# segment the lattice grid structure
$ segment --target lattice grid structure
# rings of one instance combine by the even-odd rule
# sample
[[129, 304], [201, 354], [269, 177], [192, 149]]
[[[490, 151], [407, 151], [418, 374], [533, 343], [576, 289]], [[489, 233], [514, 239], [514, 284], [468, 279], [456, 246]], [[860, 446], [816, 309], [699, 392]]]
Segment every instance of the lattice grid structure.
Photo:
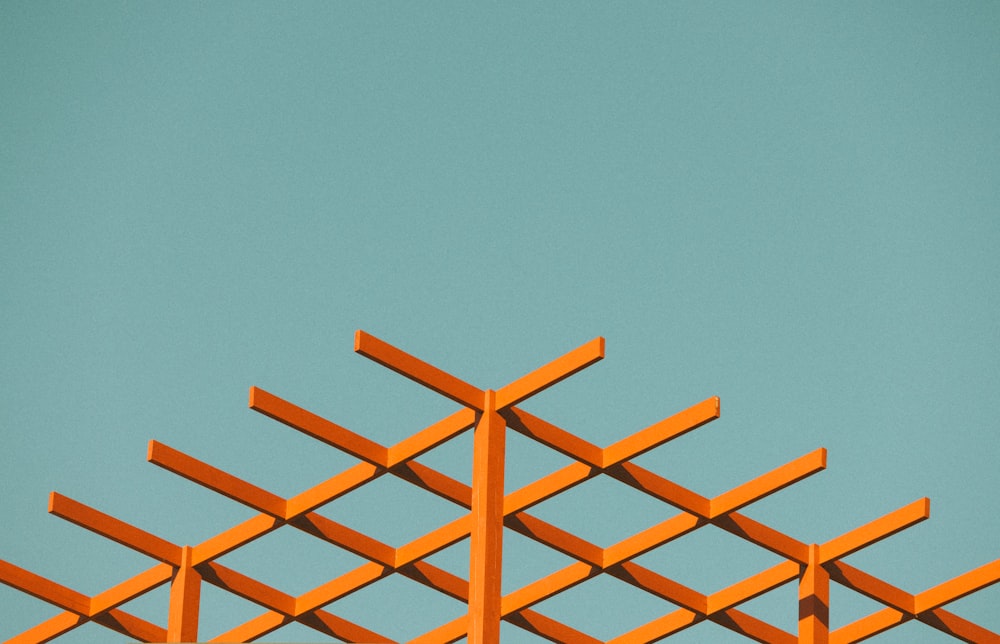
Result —
[[[946, 604], [1000, 581], [1000, 558], [920, 593], [906, 592], [842, 561], [847, 556], [929, 517], [929, 500], [923, 498], [823, 544], [804, 543], [739, 513], [742, 508], [825, 468], [826, 452], [821, 448], [711, 499], [633, 463], [636, 457], [719, 417], [719, 398], [710, 398], [602, 449], [518, 407], [523, 401], [603, 358], [605, 340], [598, 338], [498, 390], [480, 389], [359, 330], [355, 337], [355, 351], [458, 403], [463, 409], [388, 448], [260, 389], [251, 387], [249, 407], [357, 458], [360, 463], [291, 498], [283, 498], [156, 441], [149, 442], [148, 461], [257, 510], [259, 514], [197, 545], [177, 545], [53, 491], [48, 511], [150, 557], [159, 563], [95, 596], [88, 596], [0, 559], [0, 581], [61, 608], [62, 613], [6, 641], [21, 644], [49, 641], [89, 621], [144, 642], [198, 642], [201, 586], [207, 583], [261, 606], [264, 613], [207, 641], [252, 642], [295, 620], [323, 634], [351, 642], [389, 642], [371, 626], [354, 623], [336, 615], [336, 601], [391, 575], [399, 574], [469, 605], [467, 614], [411, 640], [422, 643], [453, 642], [466, 637], [475, 644], [499, 642], [501, 620], [554, 642], [593, 643], [598, 639], [538, 612], [536, 604], [599, 575], [608, 574], [664, 600], [664, 615], [610, 640], [616, 643], [653, 642], [708, 620], [757, 641], [782, 644], [860, 641], [913, 619], [970, 643], [1000, 642], [1000, 636], [945, 609]], [[397, 549], [319, 514], [316, 509], [388, 473], [467, 509], [461, 517]], [[532, 507], [596, 476], [609, 476], [677, 509], [681, 513], [604, 549], [530, 514]], [[366, 564], [295, 597], [219, 563], [217, 559], [287, 524], [367, 560]], [[708, 596], [634, 562], [639, 556], [710, 524], [780, 556], [784, 561]], [[504, 527], [573, 558], [576, 562], [508, 594], [500, 593]], [[572, 458], [573, 463], [508, 494], [504, 493], [505, 437], [508, 428]], [[798, 584], [799, 628], [795, 635], [741, 611], [739, 605], [794, 580]], [[471, 487], [417, 461], [417, 457], [469, 430], [473, 430], [473, 474]], [[883, 609], [831, 632], [828, 622], [831, 580], [881, 603]], [[122, 605], [162, 585], [170, 585], [166, 628], [124, 611]], [[426, 558], [469, 537], [470, 569], [468, 581], [428, 562]]]

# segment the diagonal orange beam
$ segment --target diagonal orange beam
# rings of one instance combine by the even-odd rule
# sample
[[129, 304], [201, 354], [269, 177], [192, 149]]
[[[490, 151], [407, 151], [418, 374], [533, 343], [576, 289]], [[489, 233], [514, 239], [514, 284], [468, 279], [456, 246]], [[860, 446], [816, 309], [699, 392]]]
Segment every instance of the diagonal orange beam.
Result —
[[325, 611], [314, 611], [303, 615], [297, 618], [298, 622], [315, 630], [347, 642], [362, 642], [374, 644], [393, 644], [392, 640], [380, 634]]
[[503, 597], [501, 604], [501, 615], [507, 615], [531, 607], [558, 593], [565, 591], [601, 573], [600, 567], [578, 562], [569, 565], [521, 588]]
[[474, 426], [476, 421], [476, 414], [474, 410], [468, 409], [462, 409], [403, 440], [389, 448], [386, 466], [392, 468], [405, 463], [463, 433]]
[[888, 607], [836, 629], [829, 634], [829, 644], [852, 644], [872, 637], [913, 619], [912, 615]]
[[462, 405], [478, 411], [483, 409], [483, 391], [440, 369], [393, 346], [359, 329], [355, 335], [354, 351]]
[[712, 397], [658, 422], [603, 449], [602, 466], [607, 468], [635, 458], [644, 453], [716, 419], [720, 416], [720, 401], [718, 397]]
[[[5, 644], [38, 644], [42, 642], [47, 642], [90, 621], [88, 617], [72, 612], [63, 612], [5, 641]], [[165, 639], [165, 630], [163, 630], [164, 637]]]
[[496, 393], [496, 409], [501, 410], [511, 407], [573, 375], [602, 359], [604, 355], [605, 343], [604, 338], [598, 337], [499, 389]]
[[168, 564], [160, 563], [147, 570], [96, 595], [90, 601], [90, 614], [96, 616], [111, 610], [137, 597], [170, 581], [175, 569]]
[[941, 608], [936, 608], [919, 615], [918, 620], [963, 641], [973, 644], [1000, 644], [1000, 635]]
[[559, 643], [568, 642], [575, 644], [602, 644], [602, 641], [537, 612], [525, 609], [505, 616], [504, 620], [519, 627], [524, 630], [544, 638], [550, 641]]
[[63, 609], [81, 615], [86, 616], [90, 614], [90, 597], [6, 561], [0, 559], [0, 582]]
[[679, 632], [704, 620], [704, 615], [685, 608], [681, 608], [612, 639], [608, 640], [608, 644], [646, 644], [658, 641], [672, 634]]
[[510, 407], [501, 411], [510, 429], [543, 444], [572, 458], [594, 467], [602, 467], [603, 459], [603, 450], [599, 447], [544, 420], [517, 407]]
[[119, 609], [113, 609], [95, 616], [92, 621], [114, 631], [131, 638], [146, 642], [160, 642], [166, 640], [166, 630], [159, 626]]
[[372, 464], [385, 466], [388, 458], [388, 449], [369, 439], [257, 387], [250, 387], [249, 407], [258, 412]]
[[785, 584], [797, 578], [800, 572], [800, 567], [795, 561], [783, 561], [759, 573], [716, 592], [707, 597], [707, 613], [711, 614], [718, 613], [750, 600]]
[[706, 519], [711, 518], [711, 507], [709, 499], [629, 461], [606, 468], [605, 473], [633, 488], [646, 493], [677, 508]]
[[826, 468], [826, 448], [820, 448], [737, 487], [713, 498], [710, 503], [711, 518], [730, 513], [789, 486]]
[[375, 539], [317, 513], [310, 513], [291, 520], [288, 524], [298, 529], [367, 559], [385, 565], [393, 565], [396, 551], [391, 547]]
[[930, 500], [925, 497], [850, 531], [819, 546], [819, 553], [820, 561], [824, 563], [847, 556], [863, 548], [873, 544], [928, 518], [930, 510]]
[[701, 593], [667, 577], [633, 562], [627, 562], [610, 567], [606, 572], [618, 579], [693, 612], [703, 616], [708, 612], [708, 597]]
[[716, 623], [753, 640], [767, 644], [796, 644], [797, 640], [796, 636], [759, 619], [732, 608], [710, 615], [708, 619]]
[[934, 609], [959, 599], [996, 583], [1000, 582], [1000, 558], [935, 586], [916, 595], [914, 602], [914, 612], [921, 613]]
[[148, 443], [147, 461], [252, 508], [275, 517], [284, 518], [286, 503], [284, 499], [263, 489], [226, 472], [154, 440]]
[[48, 512], [153, 558], [175, 566], [180, 564], [182, 548], [163, 539], [88, 506], [52, 491], [50, 496]]
[[637, 557], [684, 535], [706, 524], [707, 520], [688, 513], [682, 513], [663, 521], [619, 542], [603, 550], [603, 566], [607, 568]]
[[901, 612], [910, 614], [914, 613], [914, 596], [891, 584], [873, 576], [842, 561], [834, 561], [823, 564], [830, 574], [830, 578], [844, 586]]

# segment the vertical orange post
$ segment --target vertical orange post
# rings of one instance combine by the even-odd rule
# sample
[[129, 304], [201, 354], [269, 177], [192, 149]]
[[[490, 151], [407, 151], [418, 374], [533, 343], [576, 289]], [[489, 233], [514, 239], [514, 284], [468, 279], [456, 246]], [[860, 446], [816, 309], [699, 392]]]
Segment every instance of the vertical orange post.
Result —
[[504, 488], [505, 439], [506, 423], [497, 411], [494, 390], [486, 390], [482, 414], [474, 430], [472, 493], [471, 516], [472, 520], [470, 558], [469, 618], [468, 641], [472, 644], [499, 644], [501, 610], [501, 579]]
[[170, 590], [167, 636], [167, 642], [196, 642], [198, 638], [198, 628], [201, 576], [194, 568], [192, 564], [193, 550], [191, 546], [184, 546], [182, 553], [181, 563], [172, 580]]
[[830, 577], [828, 572], [821, 564], [819, 545], [811, 544], [809, 552], [809, 560], [800, 580], [799, 591], [799, 644], [828, 644], [829, 636], [829, 627]]

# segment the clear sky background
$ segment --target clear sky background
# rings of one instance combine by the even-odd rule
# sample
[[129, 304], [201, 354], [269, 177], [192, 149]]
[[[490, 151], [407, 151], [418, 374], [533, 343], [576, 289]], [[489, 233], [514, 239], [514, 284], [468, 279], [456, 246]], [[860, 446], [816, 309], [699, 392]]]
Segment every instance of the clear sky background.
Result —
[[[247, 388], [258, 385], [387, 445], [454, 411], [455, 405], [352, 353], [353, 332], [361, 328], [483, 387], [498, 387], [600, 334], [607, 339], [607, 359], [526, 404], [526, 408], [603, 446], [714, 394], [722, 398], [723, 418], [640, 459], [642, 464], [709, 496], [825, 445], [829, 469], [746, 509], [747, 514], [807, 542], [821, 542], [923, 496], [932, 497], [931, 519], [848, 559], [852, 564], [916, 592], [1000, 557], [1000, 4], [984, 3], [157, 3], [17, 1], [0, 5], [0, 512], [0, 557], [92, 595], [151, 565], [152, 561], [45, 513], [52, 489], [180, 543], [194, 544], [252, 515], [249, 510], [144, 462], [151, 437], [288, 497], [353, 464], [352, 460], [246, 408]], [[613, 482], [597, 481], [538, 508], [539, 515], [605, 546], [661, 520], [673, 511]], [[324, 511], [395, 546], [459, 515], [455, 506], [383, 478]], [[705, 593], [767, 568], [775, 558], [711, 528], [645, 557], [642, 562]], [[360, 561], [288, 529], [223, 562], [292, 593], [302, 593]], [[411, 638], [459, 614], [457, 603], [394, 577], [330, 608], [394, 638]], [[618, 582], [601, 578], [537, 608], [601, 639], [616, 636], [672, 608]], [[511, 535], [505, 564], [508, 591], [564, 565], [568, 560]], [[10, 637], [58, 612], [41, 601], [1, 587], [0, 638]], [[201, 637], [207, 639], [259, 613], [255, 606], [205, 590]], [[507, 483], [520, 486], [566, 461], [511, 436]], [[794, 631], [795, 583], [747, 606], [747, 611]], [[1000, 631], [1000, 587], [951, 605], [964, 616]], [[879, 607], [834, 589], [832, 622], [840, 626]], [[467, 438], [426, 460], [468, 481]], [[874, 642], [953, 642], [930, 627], [911, 623]], [[704, 623], [671, 642], [745, 641]], [[165, 624], [166, 592], [157, 591], [133, 610]], [[113, 641], [118, 635], [89, 624], [63, 642]], [[317, 632], [291, 625], [266, 640], [324, 641]], [[461, 573], [461, 544], [434, 560]], [[538, 641], [517, 628], [504, 628], [505, 642]]]

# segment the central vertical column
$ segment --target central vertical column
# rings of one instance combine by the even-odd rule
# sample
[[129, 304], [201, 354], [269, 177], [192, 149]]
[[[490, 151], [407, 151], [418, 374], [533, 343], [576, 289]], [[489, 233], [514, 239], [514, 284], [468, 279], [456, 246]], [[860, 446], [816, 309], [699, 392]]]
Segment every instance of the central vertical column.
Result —
[[809, 561], [800, 580], [799, 591], [799, 644], [828, 644], [829, 636], [829, 595], [830, 579], [828, 571], [821, 565], [819, 545], [811, 544], [809, 552]]
[[482, 414], [474, 430], [471, 520], [469, 615], [468, 641], [472, 644], [499, 644], [501, 613], [501, 581], [504, 487], [505, 441], [506, 422], [497, 411], [494, 390], [486, 390]]
[[167, 636], [167, 642], [197, 642], [199, 613], [201, 576], [194, 568], [192, 564], [193, 549], [189, 546], [184, 546], [182, 553], [181, 563], [171, 582], [170, 591]]

